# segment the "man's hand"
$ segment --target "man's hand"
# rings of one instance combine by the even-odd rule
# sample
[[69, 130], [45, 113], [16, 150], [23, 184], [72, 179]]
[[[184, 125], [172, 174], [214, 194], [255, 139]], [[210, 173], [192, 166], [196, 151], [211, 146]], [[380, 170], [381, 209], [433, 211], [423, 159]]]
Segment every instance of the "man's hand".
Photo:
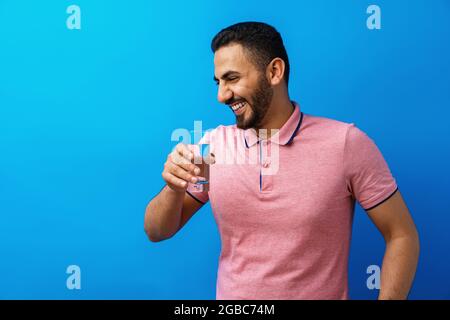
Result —
[[[205, 171], [205, 163], [214, 164], [214, 155], [212, 155], [206, 159], [202, 159], [195, 155], [193, 151], [187, 145], [180, 143], [174, 149], [168, 156], [163, 169], [162, 176], [168, 186], [176, 192], [183, 193], [186, 191], [189, 182], [192, 183], [197, 183], [199, 180], [204, 179], [203, 174]], [[198, 165], [193, 164], [198, 162]]]

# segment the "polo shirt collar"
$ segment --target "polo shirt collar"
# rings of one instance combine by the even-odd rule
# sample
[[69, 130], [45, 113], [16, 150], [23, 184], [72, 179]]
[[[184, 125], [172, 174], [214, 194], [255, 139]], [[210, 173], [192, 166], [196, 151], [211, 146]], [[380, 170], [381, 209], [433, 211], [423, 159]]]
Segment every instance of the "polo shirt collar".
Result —
[[[300, 106], [294, 101], [292, 101], [294, 107], [294, 111], [290, 117], [284, 125], [279, 129], [278, 133], [269, 139], [272, 142], [278, 143], [280, 145], [289, 145], [298, 132], [303, 118], [303, 114], [300, 109]], [[246, 147], [248, 148], [252, 146], [262, 139], [257, 136], [255, 129], [251, 128], [251, 129], [244, 130], [244, 138]]]

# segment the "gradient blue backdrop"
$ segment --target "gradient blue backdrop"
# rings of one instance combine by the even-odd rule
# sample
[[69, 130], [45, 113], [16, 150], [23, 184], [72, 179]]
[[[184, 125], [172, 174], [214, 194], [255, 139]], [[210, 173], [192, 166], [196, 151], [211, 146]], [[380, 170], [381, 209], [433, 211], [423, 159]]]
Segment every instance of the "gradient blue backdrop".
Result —
[[[143, 230], [143, 217], [146, 204], [162, 187], [161, 171], [167, 154], [175, 144], [170, 139], [171, 131], [181, 127], [192, 129], [194, 120], [204, 120], [204, 129], [234, 122], [230, 109], [216, 102], [216, 87], [213, 81], [213, 57], [209, 47], [211, 38], [222, 28], [239, 21], [254, 20], [270, 23], [282, 33], [291, 61], [290, 95], [308, 113], [355, 123], [375, 140], [388, 162], [414, 218], [421, 236], [421, 257], [410, 299], [450, 298], [450, 199], [449, 195], [450, 79], [450, 2], [445, 0], [420, 1], [261, 1], [108, 1], [104, 0], [42, 1], [0, 0], [0, 299], [214, 299], [220, 240], [210, 207], [206, 204], [173, 239], [159, 243], [149, 243]], [[366, 288], [366, 266], [382, 263], [384, 240], [359, 206], [355, 214], [350, 262], [350, 294], [353, 299], [375, 299], [378, 292]], [[382, 30], [371, 31], [366, 28], [366, 8], [371, 4], [380, 5], [382, 12]], [[66, 267], [72, 264], [81, 266], [81, 291], [66, 289]], [[68, 30], [66, 8], [72, 4], [80, 5], [82, 12], [82, 30]]]

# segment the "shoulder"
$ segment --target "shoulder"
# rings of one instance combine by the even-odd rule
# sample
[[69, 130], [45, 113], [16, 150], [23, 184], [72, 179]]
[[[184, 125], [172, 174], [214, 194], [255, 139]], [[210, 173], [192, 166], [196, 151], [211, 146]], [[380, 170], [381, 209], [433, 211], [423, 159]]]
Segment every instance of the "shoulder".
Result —
[[330, 118], [319, 116], [308, 114], [304, 114], [304, 116], [303, 123], [305, 127], [309, 127], [313, 129], [324, 130], [342, 130], [346, 131], [349, 127], [354, 125], [354, 123], [350, 123]]
[[342, 121], [325, 117], [317, 116], [309, 114], [304, 114], [300, 130], [302, 135], [306, 138], [316, 140], [324, 141], [341, 143], [345, 143], [349, 131], [354, 130], [351, 128], [356, 128], [355, 124]]

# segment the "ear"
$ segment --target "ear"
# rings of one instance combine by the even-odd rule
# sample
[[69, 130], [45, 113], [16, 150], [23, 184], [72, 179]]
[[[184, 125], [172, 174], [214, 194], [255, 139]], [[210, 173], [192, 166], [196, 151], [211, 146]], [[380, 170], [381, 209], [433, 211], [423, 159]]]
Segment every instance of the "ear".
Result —
[[283, 80], [285, 69], [285, 62], [280, 58], [274, 58], [269, 64], [267, 67], [267, 72], [266, 72], [268, 79], [269, 83], [274, 86], [280, 84]]

